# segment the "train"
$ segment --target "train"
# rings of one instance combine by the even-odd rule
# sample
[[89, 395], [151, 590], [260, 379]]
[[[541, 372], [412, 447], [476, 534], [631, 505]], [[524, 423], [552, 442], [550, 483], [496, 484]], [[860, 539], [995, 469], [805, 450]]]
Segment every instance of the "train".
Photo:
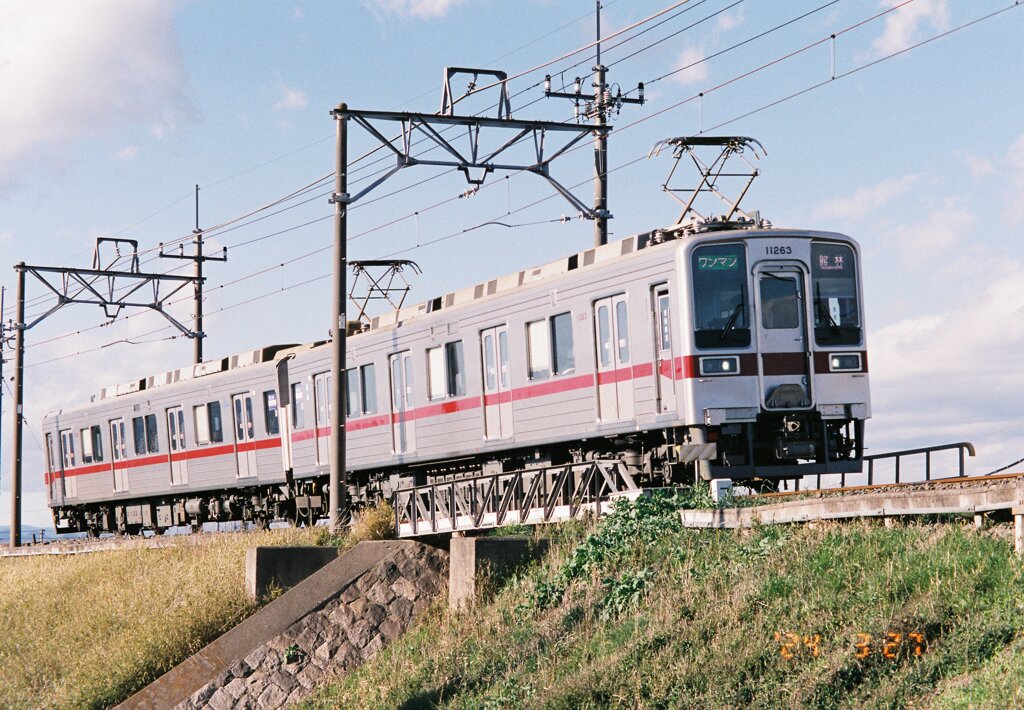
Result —
[[[859, 245], [840, 233], [776, 228], [764, 220], [742, 219], [638, 234], [349, 325], [344, 381], [348, 498], [355, 507], [390, 497], [400, 486], [604, 458], [619, 459], [643, 485], [659, 486], [718, 478], [765, 487], [805, 475], [860, 472], [870, 402]], [[88, 404], [46, 415], [43, 422], [48, 500], [58, 532], [128, 533], [231, 520], [311, 524], [327, 514], [332, 375], [330, 341], [270, 346], [105, 388]]]

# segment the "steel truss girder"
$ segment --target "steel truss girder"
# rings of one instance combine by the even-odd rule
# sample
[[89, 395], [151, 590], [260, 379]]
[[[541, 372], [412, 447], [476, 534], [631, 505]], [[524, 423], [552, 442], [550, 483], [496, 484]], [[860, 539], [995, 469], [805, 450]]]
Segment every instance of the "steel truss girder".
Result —
[[[135, 271], [18, 265], [16, 269], [21, 269], [33, 276], [57, 297], [56, 303], [50, 308], [29, 323], [18, 325], [24, 330], [29, 330], [66, 305], [81, 304], [101, 306], [109, 319], [113, 321], [124, 308], [135, 307], [147, 308], [160, 313], [186, 337], [193, 338], [197, 335], [164, 310], [165, 302], [191, 283], [195, 283], [198, 279], [192, 276], [144, 273]], [[150, 300], [136, 300], [131, 297], [148, 287], [151, 292]], [[164, 281], [176, 284], [169, 291], [161, 295], [161, 286]], [[131, 282], [123, 287], [128, 289], [117, 295], [119, 280]], [[60, 284], [53, 284], [45, 275], [60, 275]]]
[[[396, 156], [396, 165], [357, 193], [334, 196], [333, 200], [347, 204], [354, 203], [404, 168], [419, 165], [455, 168], [463, 172], [470, 184], [481, 185], [488, 174], [497, 170], [530, 172], [542, 177], [580, 213], [590, 220], [600, 216], [551, 175], [550, 164], [594, 132], [607, 134], [611, 126], [578, 125], [546, 121], [398, 112], [339, 109], [331, 111], [336, 118], [353, 120]], [[497, 148], [486, 152], [480, 150], [480, 135], [483, 128], [499, 128], [516, 132]], [[533, 140], [534, 163], [497, 162], [507, 151], [527, 140]], [[417, 136], [430, 147], [441, 148], [451, 159], [428, 159], [414, 156]], [[459, 149], [454, 141], [447, 139], [437, 127], [465, 126], [466, 147]], [[374, 121], [400, 122], [402, 128], [399, 136], [388, 138], [374, 125]], [[550, 151], [547, 144], [549, 134], [561, 135], [568, 134], [568, 140]], [[470, 170], [482, 171], [479, 177], [472, 177]]]
[[[743, 153], [748, 148], [756, 159], [764, 155], [766, 151], [756, 139], [739, 136], [714, 137], [710, 136], [669, 138], [657, 143], [651, 152], [651, 156], [657, 156], [666, 147], [672, 147], [674, 162], [662, 186], [663, 191], [684, 207], [673, 226], [680, 226], [688, 219], [708, 220], [710, 215], [701, 215], [693, 206], [701, 193], [710, 193], [722, 200], [730, 209], [723, 217], [723, 221], [730, 221], [737, 213], [750, 220], [752, 216], [739, 209], [739, 205], [759, 171]], [[689, 156], [700, 176], [697, 186], [692, 188], [672, 188], [670, 183], [684, 155]], [[718, 189], [719, 178], [747, 178], [736, 199], [730, 199]], [[720, 149], [718, 155], [710, 162], [703, 161], [693, 149], [700, 146], [713, 146]], [[749, 171], [729, 173], [724, 172], [725, 165], [734, 155], [747, 164]], [[675, 193], [688, 193], [687, 198], [681, 198]]]
[[396, 537], [408, 537], [496, 527], [512, 523], [535, 524], [575, 518], [587, 510], [600, 514], [612, 494], [638, 490], [638, 486], [623, 463], [613, 460], [599, 460], [538, 469], [520, 470], [441, 482], [397, 490], [393, 497]]

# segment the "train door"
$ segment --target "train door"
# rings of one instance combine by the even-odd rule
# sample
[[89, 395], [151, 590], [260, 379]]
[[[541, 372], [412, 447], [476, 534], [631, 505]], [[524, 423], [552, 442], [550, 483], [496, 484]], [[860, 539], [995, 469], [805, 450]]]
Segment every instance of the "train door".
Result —
[[74, 476], [68, 474], [68, 470], [75, 468], [75, 454], [74, 435], [71, 429], [60, 430], [61, 461], [62, 465], [61, 471], [62, 503], [64, 498], [73, 498], [77, 497], [77, 482]]
[[482, 331], [481, 336], [482, 358], [484, 373], [484, 419], [485, 437], [489, 439], [507, 438], [512, 436], [512, 412], [508, 332], [507, 326], [503, 325]]
[[171, 486], [188, 484], [187, 460], [184, 455], [185, 449], [185, 437], [183, 409], [180, 405], [166, 409], [167, 430], [169, 458], [171, 477]]
[[598, 363], [597, 381], [598, 401], [598, 418], [603, 421], [616, 421], [634, 418], [634, 410], [630, 343], [628, 321], [628, 306], [625, 295], [623, 294], [598, 300], [594, 305]]
[[657, 399], [657, 412], [662, 413], [676, 410], [675, 377], [674, 356], [672, 342], [671, 311], [668, 287], [656, 287], [653, 293], [654, 303], [655, 368]]
[[235, 443], [238, 477], [241, 478], [254, 477], [257, 473], [256, 453], [254, 443], [255, 435], [252, 397], [251, 393], [232, 395], [234, 423], [236, 439]]
[[125, 461], [127, 452], [127, 447], [125, 435], [125, 422], [122, 417], [109, 422], [109, 427], [111, 446], [111, 461], [114, 492], [123, 492], [128, 490], [128, 473]]
[[331, 394], [331, 381], [330, 374], [325, 372], [314, 375], [313, 381], [314, 385], [315, 434], [314, 439], [316, 443], [316, 459], [318, 464], [329, 465], [330, 454], [331, 408], [330, 398]]
[[413, 399], [412, 358], [409, 351], [389, 355], [389, 365], [391, 381], [393, 452], [398, 453], [407, 453], [415, 450], [415, 424], [412, 417]]
[[45, 437], [49, 478], [48, 493], [48, 501], [53, 502], [56, 498], [55, 493], [57, 489], [57, 482], [59, 479], [60, 468], [58, 464], [53, 436], [53, 433], [46, 433]]
[[810, 352], [806, 323], [806, 275], [800, 264], [762, 264], [755, 271], [758, 313], [759, 311], [758, 346], [760, 354], [762, 397], [766, 409], [789, 409], [810, 407], [813, 402], [810, 387]]

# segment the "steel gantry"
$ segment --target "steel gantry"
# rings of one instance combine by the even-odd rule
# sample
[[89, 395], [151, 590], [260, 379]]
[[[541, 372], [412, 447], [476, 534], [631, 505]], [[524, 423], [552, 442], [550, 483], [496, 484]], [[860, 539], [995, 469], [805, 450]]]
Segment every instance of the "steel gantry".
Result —
[[[539, 175], [584, 216], [593, 219], [598, 215], [551, 175], [551, 163], [593, 132], [605, 134], [611, 127], [577, 125], [548, 121], [515, 119], [511, 116], [506, 73], [492, 70], [452, 67], [445, 70], [441, 113], [431, 114], [350, 109], [344, 102], [330, 112], [336, 123], [336, 171], [334, 192], [328, 200], [335, 205], [333, 303], [331, 327], [333, 375], [330, 379], [331, 421], [329, 516], [331, 529], [336, 530], [348, 512], [345, 437], [344, 378], [348, 321], [346, 312], [348, 259], [347, 254], [347, 208], [403, 169], [417, 165], [454, 168], [463, 173], [469, 183], [477, 187], [494, 171], [520, 171]], [[393, 167], [361, 190], [351, 195], [348, 191], [348, 121], [352, 121], [380, 142], [379, 147], [391, 152], [396, 159]], [[454, 115], [455, 105], [466, 95], [496, 87], [500, 93], [496, 117]], [[493, 148], [482, 148], [481, 135], [485, 130], [506, 131], [506, 138]], [[457, 98], [452, 88], [452, 78], [463, 74], [473, 75], [465, 95]], [[400, 123], [401, 130], [398, 136], [389, 139], [379, 127], [379, 123]], [[526, 144], [533, 146], [529, 159], [517, 161], [512, 157], [513, 149]], [[466, 130], [460, 139], [446, 137], [443, 133], [458, 126]], [[496, 82], [477, 89], [475, 82], [481, 75], [493, 77]], [[443, 158], [424, 158], [427, 149], [441, 149]], [[561, 138], [553, 148], [549, 143], [555, 137]], [[417, 151], [422, 143], [428, 147]]]
[[[18, 547], [21, 543], [21, 497], [23, 441], [24, 337], [26, 332], [65, 306], [73, 304], [99, 305], [110, 323], [126, 308], [145, 308], [158, 312], [186, 337], [193, 338], [197, 335], [165, 310], [166, 302], [189, 284], [201, 281], [199, 277], [141, 272], [137, 240], [97, 238], [92, 268], [33, 266], [21, 262], [14, 267], [17, 272], [16, 317], [10, 329], [14, 331], [14, 403], [12, 420], [11, 547]], [[25, 322], [25, 274], [31, 274], [57, 298], [53, 305], [30, 322]], [[113, 252], [104, 259], [104, 247]], [[170, 289], [162, 290], [164, 283], [170, 284]]]

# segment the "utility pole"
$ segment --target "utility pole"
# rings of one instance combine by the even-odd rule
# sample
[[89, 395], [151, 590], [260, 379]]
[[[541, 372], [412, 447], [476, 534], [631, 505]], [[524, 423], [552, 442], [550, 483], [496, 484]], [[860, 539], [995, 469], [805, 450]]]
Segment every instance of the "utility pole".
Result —
[[[21, 505], [23, 401], [24, 333], [68, 304], [90, 304], [102, 307], [106, 316], [113, 321], [125, 307], [142, 307], [158, 312], [184, 335], [189, 338], [198, 336], [175, 319], [165, 308], [167, 301], [197, 277], [141, 272], [138, 254], [138, 243], [134, 240], [97, 237], [92, 268], [30, 266], [22, 262], [14, 266], [18, 274], [15, 332], [15, 376], [12, 439], [14, 451], [12, 459], [12, 481], [11, 548], [21, 545]], [[25, 323], [25, 272], [35, 277], [57, 298], [53, 306], [29, 323]], [[105, 265], [100, 248], [107, 243], [112, 244], [117, 257]], [[141, 300], [137, 294], [144, 293], [148, 287], [151, 296]], [[130, 256], [121, 253], [122, 246], [131, 246]], [[169, 290], [161, 294], [161, 285], [170, 283]], [[128, 269], [119, 268], [127, 261]], [[51, 275], [58, 277], [50, 281]]]
[[25, 282], [25, 264], [21, 261], [16, 268], [18, 272], [16, 296], [15, 355], [14, 404], [12, 415], [12, 445], [13, 449], [11, 491], [10, 547], [19, 547], [21, 543], [21, 489], [23, 444], [22, 437], [23, 399], [24, 312]]
[[163, 253], [163, 246], [161, 242], [159, 257], [166, 258], [188, 260], [193, 261], [195, 278], [194, 289], [194, 308], [193, 331], [196, 335], [193, 340], [194, 344], [194, 364], [203, 363], [203, 339], [207, 336], [203, 330], [203, 262], [208, 261], [227, 262], [227, 247], [223, 248], [222, 256], [216, 257], [203, 255], [203, 232], [199, 225], [199, 196], [200, 186], [195, 184], [195, 227], [193, 231], [194, 237], [193, 242], [195, 249], [194, 255], [184, 255], [184, 244], [179, 244], [179, 254]]
[[[637, 85], [638, 96], [634, 98], [622, 96], [620, 89], [614, 97], [607, 83], [607, 68], [601, 62], [600, 0], [595, 0], [596, 12], [596, 62], [593, 68], [594, 76], [592, 83], [593, 95], [588, 97], [584, 109], [585, 116], [590, 117], [595, 128], [594, 135], [594, 242], [597, 247], [608, 242], [608, 219], [612, 217], [608, 209], [608, 117], [613, 109], [617, 114], [623, 104], [645, 104], [644, 87], [642, 82]], [[580, 77], [575, 79], [573, 92], [551, 91], [551, 78], [549, 74], [545, 79], [545, 96], [572, 99], [579, 119], [580, 102], [583, 97]]]
[[342, 510], [347, 513], [346, 412], [345, 408], [347, 319], [346, 307], [347, 293], [347, 209], [350, 199], [347, 190], [347, 105], [341, 102], [334, 113], [336, 124], [336, 185], [331, 200], [335, 205], [334, 228], [334, 251], [332, 321], [332, 363], [330, 400], [333, 404], [330, 461], [329, 492], [329, 524], [331, 532], [337, 532], [343, 522], [341, 518]]
[[[2, 422], [2, 406], [4, 385], [5, 383], [3, 372], [5, 362], [4, 351], [7, 342], [3, 317], [5, 302], [5, 287], [0, 286], [0, 422]], [[2, 435], [0, 435], [0, 461], [2, 461]]]

